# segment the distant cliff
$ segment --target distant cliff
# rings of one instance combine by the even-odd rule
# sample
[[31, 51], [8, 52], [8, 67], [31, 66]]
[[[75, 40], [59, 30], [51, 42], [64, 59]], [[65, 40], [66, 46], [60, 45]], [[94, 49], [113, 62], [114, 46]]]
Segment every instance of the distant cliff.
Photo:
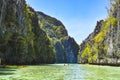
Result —
[[34, 9], [27, 5], [25, 0], [0, 0], [0, 60], [2, 60], [2, 64], [38, 64], [42, 63], [69, 62], [77, 62], [78, 45], [76, 43], [73, 38], [69, 37], [67, 31], [62, 23], [58, 20], [42, 13], [43, 12], [36, 12]]
[[65, 30], [65, 26], [58, 20], [45, 14], [41, 12], [37, 12], [38, 17], [39, 21], [39, 23], [40, 27], [44, 30], [42, 31], [45, 31], [48, 36], [49, 40], [50, 39], [55, 50], [56, 58], [56, 63], [65, 63], [63, 62], [67, 63], [65, 62], [70, 63], [77, 63], [77, 58], [79, 47], [73, 38], [69, 37], [66, 28]]
[[79, 58], [78, 62], [81, 63], [89, 63], [106, 64], [120, 64], [120, 1], [118, 0], [114, 0], [112, 1], [111, 2], [111, 9], [109, 11], [109, 16], [106, 20], [102, 20], [98, 22], [97, 23], [95, 30], [84, 40], [80, 46], [80, 52], [78, 58], [79, 56]]

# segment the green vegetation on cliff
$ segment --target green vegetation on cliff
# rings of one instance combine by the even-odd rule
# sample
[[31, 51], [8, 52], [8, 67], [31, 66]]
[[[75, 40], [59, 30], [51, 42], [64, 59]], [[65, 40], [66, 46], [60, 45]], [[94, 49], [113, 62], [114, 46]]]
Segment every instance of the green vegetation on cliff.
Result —
[[39, 21], [38, 21], [40, 26], [43, 31], [45, 31], [48, 37], [51, 42], [54, 49], [55, 49], [56, 63], [68, 63], [66, 62], [73, 63], [77, 63], [77, 58], [79, 47], [73, 38], [68, 36], [68, 35], [67, 31], [65, 27], [62, 23], [62, 22], [56, 19], [45, 14], [41, 12], [37, 12], [37, 14]]
[[97, 25], [93, 33], [87, 38], [86, 39], [80, 46], [81, 49], [80, 50], [79, 58], [79, 63], [92, 63], [109, 64], [114, 64], [119, 63], [119, 59], [120, 59], [119, 55], [118, 51], [119, 53], [119, 29], [120, 23], [119, 25], [120, 20], [119, 16], [118, 16], [120, 12], [119, 5], [117, 4], [120, 4], [118, 0], [116, 1], [111, 1], [112, 6], [111, 7], [110, 11], [112, 12], [109, 13], [109, 17], [104, 21], [103, 20], [97, 23]]
[[[0, 65], [2, 61], [2, 64], [31, 64], [50, 63], [60, 62], [65, 62], [65, 57], [68, 58], [69, 58], [69, 62], [77, 62], [78, 45], [77, 44], [73, 38], [69, 37], [64, 25], [60, 21], [41, 12], [36, 12], [34, 9], [27, 5], [25, 0], [0, 0]], [[67, 46], [65, 45], [67, 42]]]
[[[1, 10], [0, 15], [1, 13], [0, 19], [1, 23], [0, 21], [0, 59], [2, 60], [2, 64], [32, 64], [49, 63], [54, 63], [55, 61], [55, 53], [51, 43], [45, 32], [41, 29], [38, 23], [38, 19], [35, 11], [31, 7], [27, 6], [24, 0], [19, 0], [18, 2], [14, 0], [9, 0], [3, 1], [1, 0], [0, 2], [2, 7], [0, 7]], [[3, 10], [1, 9], [4, 8]], [[17, 6], [14, 6], [15, 5]]]

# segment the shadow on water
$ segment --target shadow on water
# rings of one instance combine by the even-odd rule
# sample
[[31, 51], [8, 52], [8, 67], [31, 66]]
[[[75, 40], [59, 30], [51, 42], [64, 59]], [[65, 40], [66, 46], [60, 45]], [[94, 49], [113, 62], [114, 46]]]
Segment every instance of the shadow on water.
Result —
[[6, 68], [0, 68], [0, 76], [9, 75], [11, 75], [15, 73], [13, 72], [17, 70]]
[[7, 72], [7, 73], [0, 72], [0, 76], [3, 75], [1, 76], [6, 75], [11, 75], [15, 73], [11, 73]]

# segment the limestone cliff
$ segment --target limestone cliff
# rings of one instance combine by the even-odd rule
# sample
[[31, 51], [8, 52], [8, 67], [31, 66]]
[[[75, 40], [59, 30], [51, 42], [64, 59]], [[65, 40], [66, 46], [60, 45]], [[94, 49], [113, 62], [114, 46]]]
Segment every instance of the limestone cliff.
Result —
[[56, 58], [56, 63], [66, 63], [64, 62], [71, 63], [77, 63], [77, 57], [79, 48], [77, 44], [74, 39], [68, 36], [67, 30], [66, 30], [64, 25], [58, 20], [45, 14], [41, 12], [37, 12], [39, 20], [39, 24], [41, 28], [45, 31], [52, 43], [55, 50]]
[[25, 0], [0, 0], [0, 59], [2, 60], [2, 64], [30, 64], [47, 63], [53, 63], [55, 62], [55, 58], [54, 49], [53, 49], [51, 44], [48, 38], [47, 37], [46, 33], [41, 29], [38, 23], [38, 19], [35, 11], [31, 8], [27, 6]]
[[80, 45], [79, 62], [80, 63], [89, 63], [106, 64], [120, 64], [120, 0], [111, 0], [111, 9], [109, 11], [109, 17], [105, 20], [103, 20], [97, 23], [97, 25], [93, 33], [90, 34], [88, 38], [84, 40], [82, 44]]
[[25, 0], [0, 0], [0, 60], [2, 60], [2, 64], [32, 64], [49, 63], [53, 63], [58, 62], [56, 63], [65, 62], [77, 62], [77, 60], [78, 46], [73, 38], [69, 37], [67, 31], [64, 26], [60, 21], [45, 14], [41, 12], [36, 12], [34, 9], [27, 5]]

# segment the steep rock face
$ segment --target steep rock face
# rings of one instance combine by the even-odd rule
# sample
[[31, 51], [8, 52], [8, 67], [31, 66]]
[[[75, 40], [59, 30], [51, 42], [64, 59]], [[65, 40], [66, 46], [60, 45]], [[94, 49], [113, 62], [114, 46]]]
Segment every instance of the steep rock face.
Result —
[[[106, 64], [120, 64], [120, 44], [119, 46], [120, 42], [120, 1], [118, 0], [114, 1], [114, 0], [110, 3], [112, 3], [112, 8], [109, 10], [111, 11], [108, 18], [104, 21], [101, 22], [101, 29], [97, 28], [95, 29], [99, 32], [97, 34], [95, 32], [95, 30], [92, 34], [94, 35], [92, 37], [89, 36], [80, 46], [81, 47], [79, 57], [79, 63], [89, 63]], [[95, 36], [94, 34], [95, 34], [96, 34]]]
[[31, 8], [27, 6], [25, 0], [0, 0], [0, 59], [2, 60], [2, 64], [31, 64], [48, 63], [54, 63], [55, 61], [55, 56], [54, 51], [50, 42], [48, 38], [47, 37], [46, 33], [41, 29], [38, 23], [38, 19], [35, 11]]
[[77, 63], [77, 57], [79, 48], [74, 39], [70, 37], [66, 37], [66, 38], [62, 40], [62, 44], [63, 44], [65, 51], [64, 49], [65, 53], [65, 62], [70, 63]]
[[118, 64], [119, 63], [120, 65], [120, 0], [116, 0], [113, 6], [113, 9], [110, 10], [112, 10], [111, 13], [112, 17], [116, 18], [117, 20], [115, 25], [110, 25], [110, 30], [109, 28], [110, 32], [108, 34], [107, 40], [108, 38], [107, 42], [108, 40], [108, 46], [107, 55], [109, 56], [107, 60], [108, 63], [114, 63]]
[[80, 44], [80, 52], [84, 52], [83, 51], [85, 48], [88, 42], [90, 42], [91, 43], [93, 38], [101, 31], [102, 26], [102, 22], [103, 22], [105, 21], [102, 20], [98, 21], [94, 30], [84, 41]]
[[24, 13], [25, 9], [25, 1], [23, 0], [5, 0], [7, 1], [3, 0], [0, 0], [0, 11], [1, 9], [0, 16], [0, 25], [1, 35], [5, 33], [5, 31], [15, 32], [15, 31], [19, 33], [20, 35], [20, 33], [24, 35], [25, 35], [26, 29], [25, 24], [26, 26], [25, 21], [25, 11]]
[[62, 38], [66, 36], [68, 36], [67, 30], [66, 30], [64, 25], [62, 24], [63, 23], [58, 20], [45, 14], [41, 12], [37, 12], [38, 17], [39, 19], [39, 23], [42, 29], [47, 33], [50, 38], [58, 39]]
[[[23, 36], [27, 36], [25, 34], [26, 30], [25, 23], [25, 12], [22, 11], [25, 11], [25, 1], [17, 0], [18, 1], [14, 0], [0, 0], [0, 11], [1, 9], [0, 14], [0, 38], [1, 36], [0, 41], [0, 52], [3, 64], [4, 63], [17, 63], [15, 62], [17, 59], [21, 59], [19, 57], [20, 55], [16, 57], [13, 57], [13, 52], [14, 54], [16, 56], [18, 48], [18, 46], [21, 46], [19, 45], [14, 45], [17, 44], [18, 40], [17, 38], [18, 34]], [[19, 14], [23, 14], [21, 15], [18, 17]], [[15, 50], [16, 52], [15, 54], [14, 52]], [[21, 12], [16, 11], [18, 10]], [[21, 32], [24, 31], [24, 33]], [[22, 5], [24, 6], [19, 6]], [[19, 42], [18, 44], [20, 44]]]
[[75, 42], [73, 38], [69, 37], [67, 31], [62, 23], [58, 20], [49, 16], [48, 16], [41, 12], [38, 12], [39, 24], [44, 31], [45, 31], [52, 43], [55, 50], [56, 58], [56, 63], [62, 63], [66, 62], [71, 63], [75, 63], [77, 62], [78, 48], [80, 47], [78, 47], [76, 42]]
[[[56, 19], [46, 15], [40, 12], [37, 12], [26, 4], [25, 0], [0, 0], [0, 60], [2, 60], [2, 64], [32, 64], [49, 63], [53, 63], [58, 62], [56, 63], [69, 62], [77, 62], [77, 57], [78, 47], [76, 43], [73, 38], [69, 37], [69, 40], [67, 31], [64, 26], [60, 21]], [[73, 48], [76, 47], [76, 49]]]
[[63, 44], [62, 45], [61, 41], [57, 41], [53, 46], [54, 46], [56, 54], [56, 63], [65, 63], [66, 62], [66, 58], [65, 60], [66, 57], [65, 54], [66, 54]]

